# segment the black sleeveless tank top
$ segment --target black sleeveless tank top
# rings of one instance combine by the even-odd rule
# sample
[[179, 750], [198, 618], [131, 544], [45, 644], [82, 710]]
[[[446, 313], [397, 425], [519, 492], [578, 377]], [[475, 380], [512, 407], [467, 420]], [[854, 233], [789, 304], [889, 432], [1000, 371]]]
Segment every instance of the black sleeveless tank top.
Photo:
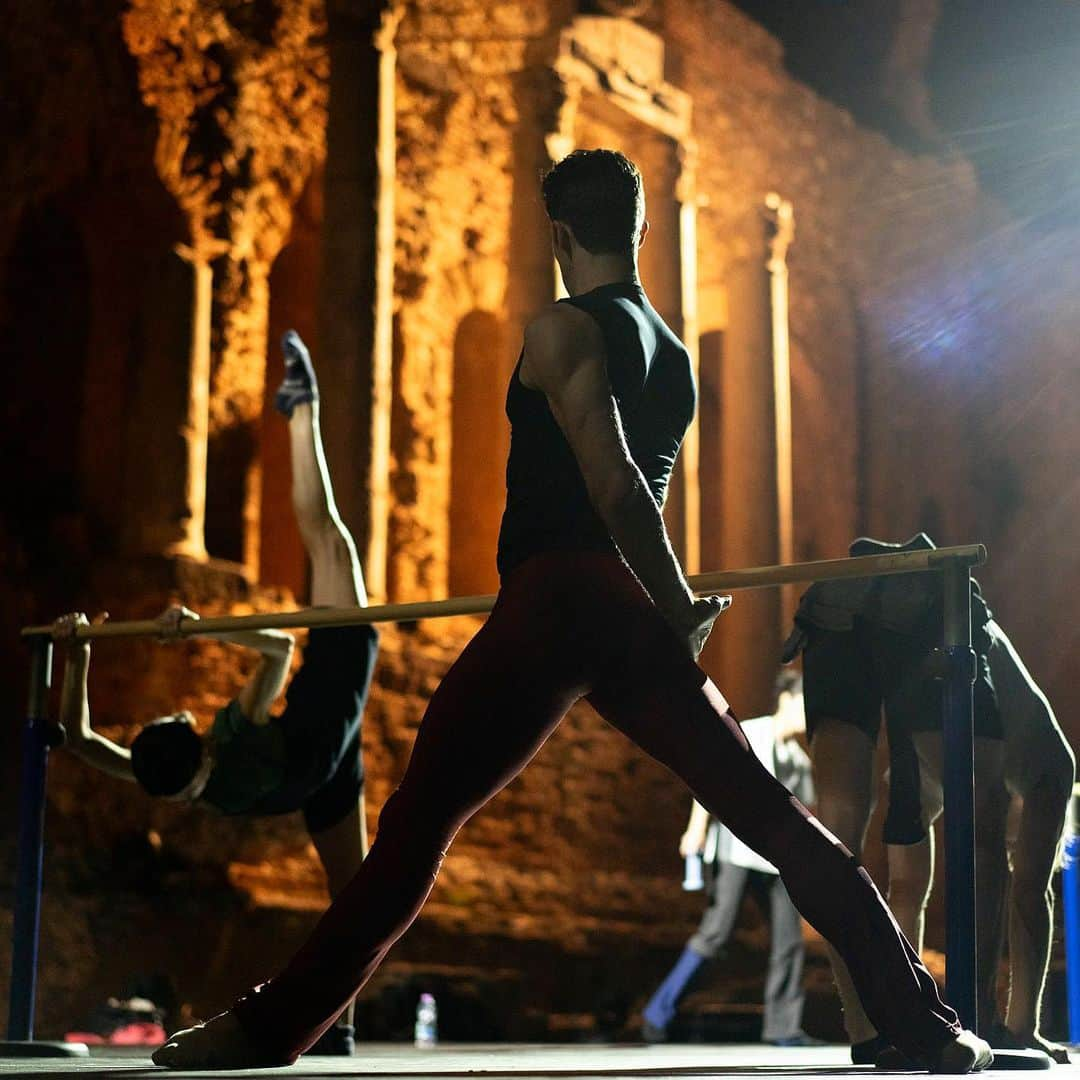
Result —
[[[658, 505], [662, 504], [681, 442], [695, 411], [696, 391], [688, 350], [659, 316], [638, 284], [618, 281], [561, 301], [587, 312], [598, 323], [606, 346], [608, 375], [619, 409], [628, 447]], [[616, 551], [608, 530], [591, 504], [579, 466], [542, 393], [525, 386], [520, 379], [520, 359], [509, 384], [506, 411], [511, 424], [511, 440], [507, 471], [507, 498], [498, 544], [498, 569], [502, 576], [534, 554], [553, 551]]]

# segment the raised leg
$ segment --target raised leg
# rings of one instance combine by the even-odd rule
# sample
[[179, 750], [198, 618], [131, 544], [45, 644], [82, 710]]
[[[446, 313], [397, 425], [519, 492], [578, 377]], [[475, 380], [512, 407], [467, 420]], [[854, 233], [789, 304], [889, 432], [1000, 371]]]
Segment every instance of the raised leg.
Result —
[[367, 598], [361, 568], [354, 541], [341, 519], [335, 503], [319, 427], [319, 403], [315, 402], [295, 406], [289, 421], [289, 428], [292, 462], [292, 492], [294, 511], [312, 567], [311, 602], [315, 606], [366, 606]]
[[[295, 331], [288, 331], [282, 343], [286, 361], [286, 380], [278, 394], [278, 406], [288, 417], [292, 473], [292, 497], [294, 512], [311, 565], [311, 605], [316, 606], [366, 606], [367, 600], [362, 571], [355, 544], [337, 509], [320, 431], [318, 389], [307, 348]], [[331, 897], [335, 897], [356, 872], [368, 849], [364, 801], [362, 792], [356, 811], [334, 827], [312, 838], [327, 874]], [[338, 1021], [347, 1027], [350, 1040], [354, 1007], [351, 1001]]]

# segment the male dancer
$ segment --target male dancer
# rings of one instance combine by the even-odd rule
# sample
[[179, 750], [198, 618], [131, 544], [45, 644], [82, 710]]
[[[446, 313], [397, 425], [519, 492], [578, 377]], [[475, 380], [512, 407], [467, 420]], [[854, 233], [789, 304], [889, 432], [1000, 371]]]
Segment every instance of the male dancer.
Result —
[[491, 615], [432, 696], [403, 781], [385, 805], [372, 852], [285, 971], [209, 1023], [176, 1035], [153, 1056], [156, 1063], [176, 1068], [260, 1066], [292, 1062], [359, 990], [420, 911], [446, 850], [462, 824], [521, 771], [575, 702], [585, 696], [603, 716], [684, 780], [702, 805], [778, 868], [797, 907], [842, 953], [876, 1022], [910, 1053], [937, 1070], [964, 1072], [990, 1063], [989, 1046], [961, 1027], [897, 926], [864, 869], [756, 759], [723, 697], [694, 661], [724, 604], [720, 597], [695, 600], [669, 544], [661, 513], [667, 483], [696, 399], [688, 352], [652, 308], [637, 277], [637, 249], [647, 233], [640, 173], [621, 153], [596, 150], [575, 152], [552, 168], [542, 183], [553, 245], [570, 297], [546, 309], [526, 328], [524, 352], [511, 381], [506, 405], [512, 426], [507, 502], [499, 543], [500, 592]]
[[[135, 739], [129, 751], [91, 728], [87, 691], [90, 645], [73, 637], [75, 627], [86, 624], [85, 615], [73, 614], [58, 620], [53, 635], [67, 644], [60, 719], [67, 726], [67, 746], [84, 761], [116, 777], [137, 782], [150, 794], [174, 800], [201, 801], [228, 815], [264, 816], [300, 810], [326, 873], [331, 896], [337, 896], [356, 873], [367, 852], [360, 731], [361, 716], [374, 664], [377, 636], [370, 626], [312, 629], [302, 666], [288, 687], [285, 712], [277, 718], [268, 714], [288, 675], [293, 636], [272, 629], [206, 635], [260, 652], [259, 666], [235, 699], [219, 711], [209, 732], [199, 736], [190, 713], [184, 712], [152, 721]], [[283, 340], [287, 375], [275, 398], [275, 407], [289, 419], [294, 509], [311, 563], [311, 601], [314, 606], [365, 606], [366, 594], [354, 543], [337, 513], [320, 437], [317, 384], [307, 349], [293, 330]], [[354, 1043], [349, 1015], [320, 1040], [317, 1052], [350, 1054]], [[159, 617], [163, 640], [174, 639], [181, 619], [198, 619], [194, 612], [176, 606]]]
[[[700, 855], [705, 866], [710, 901], [698, 927], [674, 965], [642, 1010], [642, 1035], [647, 1042], [664, 1042], [681, 1002], [701, 968], [724, 949], [734, 931], [744, 893], [749, 889], [770, 920], [770, 950], [765, 984], [762, 1041], [775, 1046], [794, 1047], [820, 1044], [802, 1030], [804, 946], [801, 919], [773, 865], [745, 846], [695, 801], [679, 846], [681, 856]], [[794, 738], [805, 731], [801, 675], [784, 667], [776, 680], [777, 705], [773, 714], [742, 721], [742, 729], [757, 756], [777, 779], [806, 805], [814, 802], [810, 760]]]

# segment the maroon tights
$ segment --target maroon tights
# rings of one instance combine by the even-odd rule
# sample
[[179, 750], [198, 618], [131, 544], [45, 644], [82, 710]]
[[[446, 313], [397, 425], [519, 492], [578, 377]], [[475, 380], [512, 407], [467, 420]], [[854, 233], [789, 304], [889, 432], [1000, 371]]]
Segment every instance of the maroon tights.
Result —
[[507, 576], [493, 612], [434, 693], [421, 724], [406, 775], [381, 812], [376, 840], [365, 862], [284, 971], [233, 1006], [242, 1027], [270, 1062], [291, 1062], [318, 1038], [365, 982], [422, 909], [448, 847], [463, 823], [524, 769], [573, 704], [584, 696], [613, 725], [683, 780], [697, 799], [739, 837], [777, 867], [798, 910], [843, 956], [870, 1019], [881, 1034], [912, 1057], [931, 1058], [960, 1030], [954, 1011], [940, 1000], [934, 981], [908, 943], [863, 867], [756, 759], [720, 692], [695, 664], [622, 562], [609, 554], [550, 554], [532, 558]]

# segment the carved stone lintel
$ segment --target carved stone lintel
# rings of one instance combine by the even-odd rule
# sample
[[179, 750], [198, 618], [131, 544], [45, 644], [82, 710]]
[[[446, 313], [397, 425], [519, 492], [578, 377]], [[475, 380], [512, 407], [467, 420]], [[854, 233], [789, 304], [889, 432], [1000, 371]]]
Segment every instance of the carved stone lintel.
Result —
[[678, 141], [689, 138], [692, 104], [689, 94], [664, 81], [664, 42], [658, 35], [626, 19], [607, 16], [579, 16], [563, 31], [553, 68], [567, 84], [599, 93], [649, 126]]
[[587, 7], [596, 9], [605, 14], [627, 18], [640, 17], [648, 13], [654, 5], [652, 0], [590, 0]]

